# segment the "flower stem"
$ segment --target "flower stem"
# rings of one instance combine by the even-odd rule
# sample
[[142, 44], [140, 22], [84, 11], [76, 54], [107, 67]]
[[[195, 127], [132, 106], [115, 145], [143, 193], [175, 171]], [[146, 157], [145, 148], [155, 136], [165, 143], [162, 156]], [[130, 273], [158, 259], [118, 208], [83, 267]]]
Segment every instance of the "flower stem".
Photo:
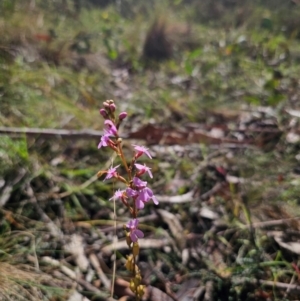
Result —
[[121, 143], [123, 141], [118, 140], [117, 143], [118, 151], [120, 152], [118, 152], [124, 166], [128, 175], [129, 179], [130, 182], [132, 178], [131, 174], [131, 170], [128, 166], [126, 159], [124, 155]]

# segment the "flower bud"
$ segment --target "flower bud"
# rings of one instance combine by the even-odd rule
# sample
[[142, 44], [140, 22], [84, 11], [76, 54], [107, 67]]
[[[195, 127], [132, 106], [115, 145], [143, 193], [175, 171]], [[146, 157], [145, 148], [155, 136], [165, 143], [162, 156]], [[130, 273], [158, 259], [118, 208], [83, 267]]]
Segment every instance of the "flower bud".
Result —
[[128, 114], [126, 113], [128, 112], [121, 112], [119, 115], [119, 120], [122, 120], [126, 118]]
[[103, 107], [107, 109], [109, 109], [109, 105], [111, 105], [106, 101], [104, 102], [103, 103]]
[[99, 171], [97, 174], [98, 179], [99, 178], [103, 176], [103, 175], [107, 173], [107, 171]]
[[104, 110], [103, 108], [99, 110], [99, 112], [104, 118], [108, 118], [108, 115], [105, 109]]
[[130, 254], [127, 258], [125, 265], [125, 268], [129, 271], [131, 272], [134, 271], [134, 267], [135, 267], [133, 259], [133, 256], [131, 255]]
[[110, 104], [109, 107], [111, 112], [114, 112], [116, 108], [115, 104]]
[[126, 242], [129, 248], [132, 242], [131, 238], [130, 237], [130, 233], [126, 231]]
[[137, 297], [141, 299], [142, 299], [142, 298], [144, 294], [145, 286], [143, 285], [139, 285], [136, 290]]
[[136, 274], [134, 278], [134, 280], [137, 287], [140, 283], [141, 283], [142, 279], [141, 275], [137, 267], [138, 272], [137, 270], [136, 273]]
[[133, 244], [132, 251], [133, 256], [138, 256], [139, 254], [139, 246], [138, 242], [134, 242]]
[[135, 284], [132, 278], [130, 281], [129, 287], [132, 292], [135, 293], [136, 289]]

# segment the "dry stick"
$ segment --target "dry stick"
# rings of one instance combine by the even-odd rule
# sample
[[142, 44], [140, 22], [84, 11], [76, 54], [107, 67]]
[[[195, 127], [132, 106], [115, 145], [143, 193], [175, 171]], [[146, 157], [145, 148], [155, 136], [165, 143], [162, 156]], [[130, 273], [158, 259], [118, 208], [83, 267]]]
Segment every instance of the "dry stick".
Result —
[[290, 288], [291, 284], [292, 286], [295, 281], [296, 275], [295, 273], [294, 273], [290, 281], [289, 286], [286, 290], [285, 295], [284, 293], [284, 298], [287, 298], [288, 294], [289, 294], [291, 289]]
[[102, 269], [98, 259], [96, 255], [93, 253], [89, 255], [89, 257], [90, 261], [96, 271], [98, 275], [98, 276], [106, 288], [107, 289], [109, 290], [111, 285], [110, 281], [109, 280], [106, 276]]
[[9, 183], [5, 185], [5, 186], [2, 190], [2, 192], [0, 198], [0, 208], [4, 207], [7, 202], [10, 198], [13, 190], [14, 185], [15, 185], [21, 181], [26, 174], [26, 170], [22, 168], [23, 169], [19, 169], [18, 175]]
[[278, 282], [269, 281], [265, 280], [259, 280], [259, 283], [266, 286], [279, 288], [280, 289], [289, 289], [290, 292], [300, 292], [300, 285], [290, 284]]
[[58, 267], [59, 267], [62, 272], [67, 276], [78, 283], [80, 285], [86, 289], [99, 295], [99, 296], [106, 297], [107, 297], [104, 293], [90, 283], [82, 279], [78, 278], [75, 272], [66, 266], [60, 263], [59, 261], [47, 256], [43, 256], [41, 260], [53, 266]]
[[[274, 220], [267, 221], [261, 222], [256, 222], [251, 225], [252, 228], [257, 229], [268, 227], [279, 226], [287, 225], [287, 222], [300, 219], [299, 215], [295, 217], [287, 218], [286, 219]], [[221, 235], [226, 232], [227, 233], [235, 232], [236, 228], [230, 228], [232, 229], [227, 229], [223, 231], [219, 231], [218, 234]], [[250, 228], [250, 225], [243, 225], [243, 227], [248, 228]], [[225, 224], [224, 224], [225, 227], [227, 225]], [[223, 223], [221, 224], [223, 225]]]
[[206, 281], [205, 290], [204, 301], [213, 301], [213, 292], [214, 288], [213, 285], [213, 281], [208, 281], [207, 283]]
[[287, 222], [295, 220], [300, 219], [299, 215], [298, 217], [293, 217], [285, 219], [275, 220], [266, 221], [262, 222], [257, 222], [252, 224], [252, 227], [255, 228], [260, 228], [276, 226], [286, 225]]
[[[144, 239], [139, 242], [140, 249], [159, 249], [165, 246], [171, 245], [170, 244], [170, 240], [168, 239]], [[127, 242], [124, 240], [120, 240], [115, 244], [111, 244], [107, 245], [102, 248], [101, 249], [104, 254], [111, 254], [114, 250], [118, 250], [127, 249], [128, 247]]]
[[[192, 191], [182, 195], [170, 196], [160, 195], [156, 195], [157, 200], [162, 203], [172, 203], [176, 204], [183, 203], [187, 203], [195, 201], [194, 195], [195, 191], [192, 190]], [[202, 200], [206, 200], [207, 199], [219, 191], [223, 186], [224, 182], [217, 182], [213, 187], [213, 188], [199, 196], [198, 199]]]
[[265, 286], [270, 287], [274, 287], [279, 289], [283, 289], [285, 290], [289, 289], [289, 292], [300, 292], [300, 285], [292, 284], [285, 283], [266, 280], [247, 279], [242, 277], [235, 281], [235, 284], [239, 284], [246, 283], [256, 284], [258, 283]]
[[77, 130], [55, 129], [51, 129], [43, 128], [45, 129], [35, 128], [31, 128], [23, 127], [25, 128], [5, 127], [0, 127], [0, 135], [8, 134], [14, 136], [21, 136], [25, 134], [28, 136], [38, 137], [39, 136], [44, 137], [48, 137], [59, 136], [68, 137], [76, 139], [82, 139], [82, 138], [86, 139], [90, 138], [91, 139], [98, 138], [103, 135], [103, 132], [101, 131], [85, 129], [83, 130]]
[[[95, 223], [91, 222], [84, 222], [86, 221], [80, 222], [75, 222], [74, 224], [79, 226], [81, 227], [90, 228], [92, 224], [97, 226], [100, 225], [108, 225], [112, 224], [114, 225], [114, 221], [110, 222], [104, 219], [102, 223], [98, 223], [99, 221], [100, 220], [95, 220]], [[156, 213], [152, 213], [152, 214], [145, 216], [139, 218], [140, 225], [141, 224], [146, 224], [150, 221], [156, 221], [154, 220], [158, 219], [158, 215]], [[125, 224], [124, 220], [117, 220], [116, 230], [119, 230], [124, 228], [124, 224]], [[115, 228], [115, 226], [114, 226], [109, 226], [105, 228], [101, 228], [101, 232], [103, 232], [105, 233], [113, 231]], [[101, 219], [100, 222], [102, 221]]]
[[[25, 135], [35, 137], [51, 137], [60, 136], [73, 139], [91, 139], [98, 138], [103, 135], [103, 131], [91, 130], [88, 129], [80, 130], [52, 129], [46, 128], [31, 128], [23, 127], [25, 128], [7, 127], [0, 127], [0, 135], [8, 135], [18, 137]], [[227, 148], [252, 148], [256, 149], [256, 147], [246, 142], [239, 143], [238, 140], [235, 144], [235, 141], [229, 142], [221, 141], [214, 145], [213, 142], [211, 147], [219, 149], [220, 144]], [[134, 133], [130, 133], [124, 137], [136, 139], [147, 140], [147, 136], [143, 137], [134, 137]], [[178, 144], [173, 142], [167, 144]], [[263, 132], [260, 129], [256, 131]], [[209, 140], [207, 143], [209, 144]]]

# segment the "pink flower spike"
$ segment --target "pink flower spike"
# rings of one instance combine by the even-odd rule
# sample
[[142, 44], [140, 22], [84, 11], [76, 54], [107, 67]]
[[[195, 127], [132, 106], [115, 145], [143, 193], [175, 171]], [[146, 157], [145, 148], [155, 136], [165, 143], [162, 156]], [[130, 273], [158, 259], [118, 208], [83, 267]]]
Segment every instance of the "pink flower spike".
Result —
[[108, 199], [111, 200], [115, 200], [113, 201], [119, 200], [123, 198], [124, 198], [124, 194], [123, 196], [124, 191], [121, 191], [119, 188], [114, 194], [112, 198]]
[[118, 172], [117, 174], [116, 169], [121, 165], [117, 165], [119, 166], [109, 168], [107, 171], [107, 174], [104, 180], [102, 181], [104, 181], [111, 178], [116, 177], [118, 176]]
[[146, 171], [149, 174], [150, 178], [153, 178], [152, 171], [151, 173], [151, 168], [147, 167], [144, 163], [144, 165], [136, 163], [135, 166], [140, 172], [139, 171], [139, 175], [141, 175], [145, 173]]
[[139, 222], [139, 220], [137, 219], [132, 219], [134, 220], [130, 220], [126, 225], [127, 229], [128, 227], [130, 232], [130, 237], [132, 241], [133, 242], [137, 242], [138, 238], [142, 238], [144, 237], [144, 233], [141, 230], [137, 229]]
[[136, 156], [135, 154], [136, 159], [143, 155], [144, 154], [146, 154], [151, 160], [152, 158], [149, 152], [148, 153], [148, 148], [147, 148], [143, 146], [133, 145], [135, 150], [137, 151]]
[[117, 128], [116, 127], [112, 121], [108, 119], [106, 120], [105, 120], [104, 124], [105, 124], [107, 132], [112, 135], [114, 136], [118, 136]]

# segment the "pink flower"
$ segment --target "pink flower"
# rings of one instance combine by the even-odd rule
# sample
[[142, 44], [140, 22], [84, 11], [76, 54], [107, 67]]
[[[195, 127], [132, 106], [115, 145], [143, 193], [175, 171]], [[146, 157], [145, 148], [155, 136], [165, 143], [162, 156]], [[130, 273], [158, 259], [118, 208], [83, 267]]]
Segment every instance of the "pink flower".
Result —
[[139, 193], [135, 190], [129, 187], [126, 189], [126, 193], [128, 197], [136, 197], [138, 194]]
[[137, 229], [139, 222], [139, 220], [137, 219], [132, 219], [134, 220], [130, 220], [126, 225], [127, 229], [128, 227], [130, 232], [130, 237], [132, 241], [133, 242], [137, 242], [138, 238], [143, 238], [144, 236], [143, 232], [141, 230]]
[[138, 152], [135, 155], [136, 160], [138, 158], [144, 154], [146, 154], [151, 160], [152, 158], [147, 148], [143, 146], [133, 145], [135, 150]]
[[147, 182], [145, 181], [143, 181], [137, 177], [135, 177], [134, 176], [133, 181], [134, 186], [138, 188], [139, 189], [141, 189], [147, 186]]
[[149, 174], [150, 178], [153, 178], [152, 171], [151, 173], [151, 168], [147, 167], [144, 163], [144, 165], [136, 163], [135, 166], [139, 171], [138, 175], [141, 175], [145, 173], [146, 171]]
[[117, 128], [116, 127], [112, 121], [108, 119], [104, 122], [106, 129], [106, 131], [113, 136], [118, 136]]
[[146, 203], [150, 201], [152, 199], [155, 205], [158, 205], [159, 203], [155, 196], [154, 195], [151, 189], [147, 187], [144, 188], [137, 193], [139, 193], [138, 196], [135, 201], [136, 207], [138, 209], [143, 209], [144, 207], [144, 203]]
[[118, 172], [117, 174], [116, 169], [121, 165], [117, 165], [119, 166], [109, 168], [107, 171], [107, 174], [104, 180], [104, 181], [111, 178], [116, 177], [118, 176]]
[[110, 200], [114, 200], [115, 201], [121, 199], [125, 197], [124, 195], [124, 191], [121, 191], [119, 188], [114, 194], [112, 198], [108, 199]]
[[110, 134], [105, 130], [104, 129], [104, 134], [101, 138], [100, 143], [98, 145], [98, 149], [102, 148], [100, 147], [105, 147], [109, 145], [109, 143], [108, 143], [110, 139], [109, 138]]

